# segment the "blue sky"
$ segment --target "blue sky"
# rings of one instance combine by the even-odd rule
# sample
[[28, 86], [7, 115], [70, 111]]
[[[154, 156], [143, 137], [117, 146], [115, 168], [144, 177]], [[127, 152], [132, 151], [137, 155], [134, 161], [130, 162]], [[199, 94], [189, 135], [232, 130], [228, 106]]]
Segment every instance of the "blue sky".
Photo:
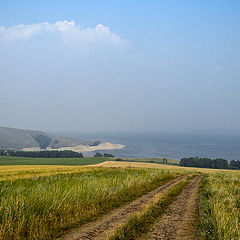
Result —
[[8, 26], [20, 24], [29, 24], [43, 22], [55, 22], [59, 20], [73, 20], [80, 24], [91, 27], [101, 23], [110, 27], [112, 31], [136, 43], [145, 44], [152, 43], [157, 44], [162, 37], [169, 39], [171, 37], [182, 41], [186, 37], [192, 38], [196, 35], [200, 36], [201, 33], [209, 34], [210, 39], [214, 39], [238, 32], [239, 35], [239, 28], [240, 14], [239, 16], [240, 5], [239, 1], [235, 0], [226, 1], [222, 0], [202, 1], [125, 1], [71, 1], [56, 0], [48, 1], [17, 1], [10, 0], [6, 1], [1, 1], [0, 16], [1, 25]]
[[194, 131], [233, 132], [240, 132], [240, 97], [239, 93], [240, 87], [240, 1], [185, 1], [56, 1], [17, 1], [9, 0], [0, 2], [0, 81], [1, 85], [0, 108], [2, 113], [0, 125], [55, 131], [61, 130], [94, 131], [127, 131], [190, 132]]

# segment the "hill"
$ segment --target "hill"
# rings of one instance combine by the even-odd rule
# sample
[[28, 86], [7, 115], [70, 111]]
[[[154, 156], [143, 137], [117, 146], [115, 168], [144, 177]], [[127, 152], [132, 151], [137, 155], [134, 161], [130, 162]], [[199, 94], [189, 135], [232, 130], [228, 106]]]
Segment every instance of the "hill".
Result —
[[95, 146], [100, 144], [100, 142], [98, 141], [93, 141], [81, 140], [64, 137], [54, 135], [50, 134], [40, 131], [36, 131], [20, 129], [3, 127], [0, 127], [0, 149], [13, 149], [36, 148], [44, 149], [48, 148], [57, 149], [64, 147], [69, 147], [67, 148], [75, 147], [80, 145], [85, 146]]

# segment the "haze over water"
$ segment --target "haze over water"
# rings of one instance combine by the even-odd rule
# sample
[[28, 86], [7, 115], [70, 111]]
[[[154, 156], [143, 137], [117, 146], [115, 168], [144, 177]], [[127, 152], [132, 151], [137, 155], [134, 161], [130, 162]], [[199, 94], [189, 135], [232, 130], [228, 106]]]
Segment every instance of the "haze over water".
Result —
[[126, 147], [122, 149], [110, 151], [106, 150], [101, 152], [106, 152], [113, 153], [116, 157], [129, 158], [161, 157], [172, 158], [178, 160], [184, 157], [195, 156], [215, 158], [224, 158], [228, 160], [240, 160], [240, 135], [218, 134], [155, 134], [131, 133], [107, 134], [92, 134], [67, 133], [63, 134], [77, 138], [87, 138], [98, 139], [126, 145]]
[[106, 132], [190, 132], [194, 131], [215, 132], [231, 131], [240, 133], [240, 73], [239, 69], [240, 57], [240, 2], [235, 0], [169, 1], [95, 1], [55, 1], [41, 1], [0, 1], [0, 126], [37, 130], [53, 131]]

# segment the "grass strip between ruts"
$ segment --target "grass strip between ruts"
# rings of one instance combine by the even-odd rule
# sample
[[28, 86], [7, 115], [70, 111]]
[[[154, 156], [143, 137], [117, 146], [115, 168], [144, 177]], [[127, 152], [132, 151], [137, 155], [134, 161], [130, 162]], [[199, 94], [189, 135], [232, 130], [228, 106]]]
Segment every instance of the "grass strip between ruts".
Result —
[[192, 175], [187, 177], [187, 179], [184, 179], [169, 189], [167, 192], [158, 194], [158, 195], [153, 202], [146, 206], [144, 208], [141, 212], [134, 215], [130, 217], [127, 223], [117, 229], [113, 235], [108, 238], [108, 240], [132, 240], [137, 238], [144, 233], [148, 231], [149, 227], [163, 212], [164, 208], [165, 208], [171, 204], [174, 200], [182, 191], [185, 187], [185, 186], [189, 184], [190, 180], [191, 179], [195, 177], [197, 175]]

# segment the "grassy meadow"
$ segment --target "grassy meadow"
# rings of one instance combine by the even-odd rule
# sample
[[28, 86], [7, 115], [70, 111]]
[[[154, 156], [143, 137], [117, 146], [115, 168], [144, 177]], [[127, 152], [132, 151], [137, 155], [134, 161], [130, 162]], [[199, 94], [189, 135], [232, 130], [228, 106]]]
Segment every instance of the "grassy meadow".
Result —
[[94, 219], [100, 215], [105, 213], [112, 209], [132, 200], [141, 195], [185, 173], [173, 170], [153, 169], [103, 168], [94, 168], [86, 167], [75, 173], [59, 174], [43, 177], [33, 177], [25, 179], [6, 180], [0, 181], [0, 239], [50, 239], [61, 234], [65, 230]]

